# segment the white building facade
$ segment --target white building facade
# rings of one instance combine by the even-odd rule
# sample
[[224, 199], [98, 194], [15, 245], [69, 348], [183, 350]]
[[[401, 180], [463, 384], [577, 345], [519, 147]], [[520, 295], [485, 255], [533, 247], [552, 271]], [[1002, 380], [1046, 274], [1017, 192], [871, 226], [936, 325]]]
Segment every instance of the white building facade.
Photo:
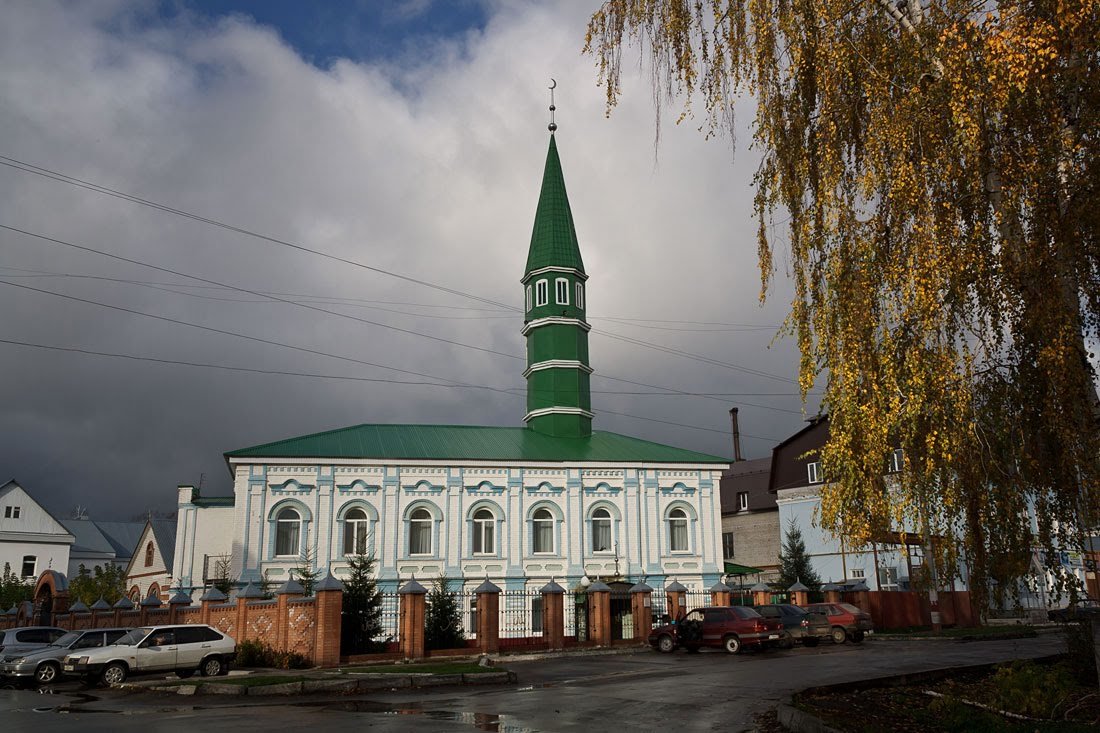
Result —
[[10, 572], [29, 580], [35, 579], [45, 570], [53, 570], [63, 573], [68, 569], [70, 549], [75, 540], [74, 536], [51, 514], [36, 501], [18, 482], [13, 479], [0, 486], [0, 571], [7, 567]]

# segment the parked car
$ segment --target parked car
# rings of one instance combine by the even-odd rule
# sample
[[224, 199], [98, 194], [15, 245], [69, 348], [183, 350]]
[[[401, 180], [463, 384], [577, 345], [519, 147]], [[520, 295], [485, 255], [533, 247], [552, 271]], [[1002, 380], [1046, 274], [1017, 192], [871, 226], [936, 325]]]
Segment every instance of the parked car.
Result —
[[873, 623], [870, 615], [864, 612], [856, 606], [848, 603], [815, 603], [805, 606], [806, 610], [825, 615], [831, 629], [831, 637], [835, 644], [842, 644], [849, 639], [856, 643], [862, 642], [866, 635], [873, 634]]
[[0, 678], [10, 681], [17, 680], [33, 680], [40, 685], [54, 682], [60, 677], [62, 660], [66, 655], [78, 650], [98, 648], [113, 644], [128, 632], [130, 628], [111, 628], [69, 632], [59, 637], [49, 645], [24, 652], [10, 653], [5, 652], [0, 659]]
[[790, 649], [796, 641], [808, 647], [816, 646], [820, 640], [831, 638], [831, 628], [826, 616], [821, 613], [808, 611], [798, 606], [790, 604], [766, 604], [753, 607], [765, 618], [777, 619], [782, 622], [784, 630], [780, 645]]
[[1053, 622], [1068, 622], [1095, 618], [1100, 616], [1100, 601], [1086, 597], [1078, 599], [1076, 604], [1070, 604], [1063, 608], [1055, 609], [1051, 609], [1048, 614], [1049, 620]]
[[58, 638], [67, 633], [64, 629], [46, 626], [31, 626], [0, 630], [0, 653], [6, 656], [29, 651], [47, 646]]
[[693, 653], [703, 646], [721, 648], [732, 654], [737, 654], [744, 648], [761, 648], [778, 644], [782, 637], [783, 624], [775, 619], [766, 619], [750, 607], [730, 606], [726, 607], [709, 607], [693, 610], [676, 623], [658, 627], [651, 632], [648, 640], [651, 646], [662, 652], [671, 652], [681, 646]]
[[98, 681], [110, 685], [120, 684], [132, 675], [155, 673], [174, 672], [181, 678], [188, 678], [198, 671], [204, 676], [227, 675], [230, 662], [235, 656], [235, 640], [206, 625], [136, 627], [119, 639], [114, 645], [67, 655], [64, 659], [62, 669], [64, 674], [81, 677], [91, 682]]

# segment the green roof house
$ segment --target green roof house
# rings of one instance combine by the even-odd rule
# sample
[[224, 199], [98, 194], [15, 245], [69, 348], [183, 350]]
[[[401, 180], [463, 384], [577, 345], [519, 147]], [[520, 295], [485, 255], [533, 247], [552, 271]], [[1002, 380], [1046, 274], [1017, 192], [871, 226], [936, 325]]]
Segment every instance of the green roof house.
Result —
[[[359, 548], [375, 554], [380, 587], [393, 591], [411, 578], [428, 579], [444, 574], [471, 590], [488, 578], [506, 591], [537, 590], [553, 581], [574, 589], [587, 577], [626, 589], [642, 581], [657, 589], [674, 580], [704, 591], [722, 576], [718, 480], [730, 459], [593, 429], [585, 271], [556, 141], [551, 134], [522, 282], [525, 307], [522, 332], [527, 342], [527, 403], [522, 426], [362, 424], [241, 448], [224, 454], [235, 481], [233, 498], [204, 497], [190, 487], [180, 487], [176, 580], [187, 593], [202, 589], [202, 557], [232, 556], [230, 575], [241, 582], [284, 581], [305, 561], [339, 579], [347, 575], [347, 558]], [[611, 609], [614, 614], [629, 613], [629, 604]]]

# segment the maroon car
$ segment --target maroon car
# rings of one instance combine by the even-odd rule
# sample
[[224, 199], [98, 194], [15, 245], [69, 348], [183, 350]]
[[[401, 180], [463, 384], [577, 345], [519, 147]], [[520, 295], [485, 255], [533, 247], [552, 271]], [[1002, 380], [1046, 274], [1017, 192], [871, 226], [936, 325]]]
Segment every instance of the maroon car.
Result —
[[850, 603], [815, 603], [805, 606], [807, 611], [825, 615], [831, 628], [831, 635], [834, 643], [842, 644], [849, 639], [856, 643], [862, 642], [866, 635], [873, 634], [873, 624], [871, 616]]
[[661, 652], [671, 652], [681, 646], [690, 651], [695, 651], [704, 646], [724, 649], [731, 654], [738, 654], [744, 647], [759, 648], [777, 645], [782, 638], [783, 624], [775, 619], [766, 619], [750, 607], [730, 606], [726, 607], [707, 607], [693, 610], [676, 623], [664, 625], [653, 629], [649, 636], [649, 644]]

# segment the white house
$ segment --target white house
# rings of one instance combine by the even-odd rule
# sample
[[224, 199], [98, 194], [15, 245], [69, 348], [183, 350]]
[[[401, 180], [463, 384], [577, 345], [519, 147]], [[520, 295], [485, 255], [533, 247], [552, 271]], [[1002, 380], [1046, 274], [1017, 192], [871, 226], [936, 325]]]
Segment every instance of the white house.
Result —
[[16, 480], [12, 479], [0, 487], [0, 570], [6, 567], [24, 578], [30, 579], [37, 578], [42, 571], [49, 569], [65, 572], [68, 568], [70, 549], [75, 540], [74, 536], [49, 512], [36, 501]]
[[126, 580], [127, 594], [135, 603], [151, 596], [155, 596], [166, 602], [169, 598], [169, 590], [172, 586], [175, 552], [176, 520], [153, 519], [146, 522], [135, 545], [135, 550], [126, 567]]
[[410, 577], [426, 580], [444, 573], [473, 587], [489, 577], [506, 589], [538, 589], [552, 578], [572, 585], [586, 577], [629, 583], [644, 580], [657, 589], [671, 579], [703, 591], [721, 578], [719, 479], [729, 459], [593, 429], [586, 310], [587, 280], [569, 206], [555, 140], [551, 137], [524, 277], [527, 401], [524, 428], [457, 425], [357, 425], [229, 452], [225, 456], [234, 481], [233, 497], [205, 498], [189, 486], [180, 488], [174, 582], [191, 592], [209, 582], [212, 558], [229, 555], [234, 579], [285, 581], [302, 562], [340, 577], [346, 572], [348, 554], [361, 542], [377, 558], [380, 587], [392, 589]]

